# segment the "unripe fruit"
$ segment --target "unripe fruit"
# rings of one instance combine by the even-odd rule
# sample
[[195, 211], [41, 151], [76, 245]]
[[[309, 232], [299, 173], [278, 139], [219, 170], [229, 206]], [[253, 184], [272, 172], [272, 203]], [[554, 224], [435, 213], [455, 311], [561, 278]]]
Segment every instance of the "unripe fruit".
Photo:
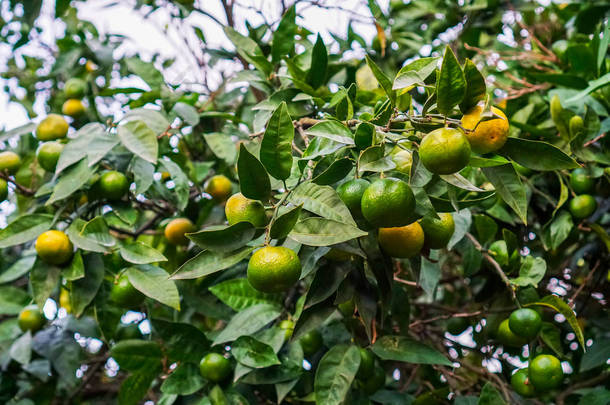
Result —
[[0, 172], [12, 174], [16, 173], [19, 168], [21, 164], [21, 160], [18, 154], [14, 152], [10, 151], [0, 152]]
[[145, 296], [130, 283], [128, 276], [123, 272], [115, 281], [111, 288], [110, 295], [110, 300], [122, 307], [129, 309], [139, 306], [145, 300]]
[[87, 89], [87, 84], [84, 80], [77, 78], [72, 78], [67, 80], [64, 87], [64, 93], [67, 98], [74, 99], [78, 99], [82, 98], [85, 94]]
[[470, 160], [471, 148], [468, 138], [459, 129], [445, 128], [439, 128], [427, 134], [423, 139], [420, 145], [419, 153], [422, 164], [431, 172], [437, 174], [450, 174], [458, 172], [468, 165]]
[[41, 121], [37, 127], [36, 132], [37, 138], [41, 141], [49, 141], [64, 138], [67, 134], [69, 128], [69, 124], [61, 115], [55, 114], [49, 114], [45, 119]]
[[537, 355], [530, 363], [528, 368], [529, 370], [529, 378], [536, 390], [544, 391], [558, 387], [562, 382], [564, 374], [559, 359], [551, 355]]
[[58, 142], [52, 141], [41, 144], [37, 151], [37, 159], [40, 166], [45, 170], [49, 172], [54, 172], [59, 158], [64, 147], [64, 145]]
[[126, 176], [124, 174], [117, 171], [109, 171], [101, 175], [99, 182], [99, 189], [101, 197], [105, 198], [111, 201], [114, 201], [122, 199], [129, 189], [129, 183]]
[[584, 131], [584, 123], [582, 117], [575, 115], [570, 119], [569, 124], [569, 129], [571, 138], [574, 138], [580, 134]]
[[301, 263], [296, 253], [292, 250], [288, 248], [280, 246], [266, 246], [256, 251], [251, 257], [248, 264], [247, 273], [247, 278], [252, 287], [262, 292], [273, 293], [286, 291], [298, 281], [301, 274]]
[[582, 194], [575, 197], [570, 201], [569, 205], [569, 209], [574, 218], [578, 219], [582, 219], [587, 218], [594, 213], [597, 208], [597, 203], [595, 199], [590, 195], [586, 194]]
[[231, 366], [230, 361], [223, 356], [217, 353], [209, 353], [202, 358], [199, 366], [200, 368], [200, 374], [206, 379], [216, 383], [221, 381], [228, 377], [231, 371]]
[[0, 179], [0, 202], [2, 202], [6, 200], [8, 196], [8, 184], [4, 179]]
[[267, 218], [264, 207], [261, 201], [249, 199], [244, 196], [240, 192], [231, 196], [227, 201], [225, 207], [225, 212], [229, 225], [233, 225], [240, 222], [248, 222], [257, 227], [264, 227], [267, 222]]
[[28, 331], [35, 332], [39, 330], [44, 326], [45, 322], [45, 318], [36, 305], [29, 305], [22, 309], [18, 316], [18, 324], [21, 330], [25, 332]]

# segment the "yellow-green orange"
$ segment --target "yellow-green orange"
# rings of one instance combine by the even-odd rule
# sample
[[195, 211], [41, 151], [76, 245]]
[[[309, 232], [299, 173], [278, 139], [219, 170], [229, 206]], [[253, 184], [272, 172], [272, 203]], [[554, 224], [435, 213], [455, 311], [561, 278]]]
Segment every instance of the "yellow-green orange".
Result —
[[39, 123], [36, 129], [36, 134], [37, 138], [41, 141], [49, 141], [64, 138], [67, 134], [69, 127], [68, 123], [63, 116], [56, 114], [50, 114]]
[[217, 353], [209, 353], [203, 357], [199, 365], [200, 373], [204, 378], [213, 382], [219, 382], [228, 377], [231, 371], [231, 366], [230, 361], [223, 356]]
[[431, 132], [424, 137], [420, 145], [419, 154], [422, 163], [427, 169], [433, 173], [444, 175], [458, 172], [464, 168], [469, 163], [471, 148], [468, 140], [460, 130], [451, 128], [440, 128]]
[[77, 99], [67, 99], [62, 106], [62, 114], [72, 117], [78, 117], [85, 113], [86, 109], [85, 105], [81, 100]]
[[542, 354], [535, 357], [529, 364], [529, 378], [536, 390], [543, 391], [558, 387], [562, 382], [564, 376], [561, 363], [555, 356]]
[[144, 300], [144, 295], [132, 285], [126, 273], [122, 273], [114, 282], [111, 288], [110, 295], [110, 300], [122, 307], [129, 309], [139, 306]]
[[257, 227], [263, 227], [266, 225], [267, 219], [264, 206], [261, 201], [247, 198], [240, 193], [238, 193], [231, 196], [227, 201], [225, 207], [225, 212], [229, 225], [233, 225], [240, 222], [248, 222]]
[[361, 208], [364, 218], [372, 225], [378, 227], [397, 227], [406, 225], [412, 222], [415, 208], [415, 198], [411, 189], [408, 184], [401, 180], [394, 178], [376, 179], [364, 192], [361, 201]]
[[129, 183], [126, 176], [124, 174], [117, 171], [110, 171], [103, 173], [99, 180], [99, 190], [102, 197], [111, 201], [121, 200], [128, 191], [129, 187]]
[[84, 80], [77, 78], [72, 78], [67, 80], [64, 87], [64, 93], [67, 98], [76, 98], [74, 99], [82, 98], [85, 94], [87, 88], [87, 84]]
[[50, 230], [39, 235], [35, 243], [35, 248], [40, 259], [46, 263], [56, 265], [62, 265], [67, 263], [71, 258], [73, 254], [73, 246], [69, 238], [64, 232], [56, 230]]
[[205, 183], [204, 188], [205, 192], [209, 194], [213, 199], [220, 202], [224, 201], [228, 198], [231, 193], [232, 186], [230, 180], [226, 176], [222, 175], [216, 175], [212, 177]]
[[511, 376], [511, 384], [514, 390], [520, 395], [524, 397], [531, 397], [535, 395], [535, 389], [533, 385], [529, 380], [528, 369], [520, 369]]
[[16, 173], [19, 168], [21, 164], [21, 160], [18, 154], [14, 152], [10, 151], [0, 152], [0, 172], [4, 173], [5, 172], [12, 174]]
[[516, 335], [524, 338], [528, 340], [531, 340], [535, 338], [540, 330], [542, 325], [542, 320], [540, 314], [536, 311], [530, 308], [522, 308], [512, 312], [509, 318], [509, 326], [511, 331]]
[[269, 293], [286, 291], [298, 281], [301, 274], [301, 263], [296, 253], [289, 248], [283, 247], [266, 246], [256, 251], [251, 257], [248, 264], [247, 273], [247, 279], [254, 288], [260, 291]]
[[400, 227], [382, 228], [379, 229], [378, 240], [379, 244], [384, 252], [393, 257], [400, 258], [411, 258], [418, 254], [421, 250], [424, 244], [424, 231], [418, 222], [408, 225]]
[[195, 227], [193, 223], [187, 218], [175, 218], [168, 223], [165, 228], [164, 234], [169, 243], [176, 245], [186, 245], [189, 243], [189, 239], [185, 235], [186, 233], [190, 233], [195, 231]]
[[44, 326], [45, 322], [45, 318], [36, 305], [30, 305], [23, 308], [20, 312], [18, 316], [18, 324], [21, 330], [25, 332], [28, 331], [35, 332], [39, 330]]
[[37, 151], [37, 159], [40, 166], [45, 170], [49, 172], [54, 172], [59, 158], [64, 147], [64, 145], [55, 141], [45, 142], [46, 143], [41, 144]]
[[509, 326], [509, 320], [505, 318], [500, 324], [497, 331], [496, 336], [497, 340], [504, 345], [510, 347], [521, 347], [527, 343], [526, 339], [516, 335], [512, 332]]
[[495, 115], [501, 117], [483, 121], [481, 121], [481, 116], [483, 112], [483, 107], [479, 105], [474, 107], [466, 114], [462, 117], [461, 121], [464, 128], [475, 131], [466, 132], [466, 136], [474, 152], [483, 154], [497, 151], [504, 146], [509, 134], [509, 124], [505, 114], [499, 108], [491, 107], [491, 112]]
[[370, 184], [366, 179], [353, 179], [341, 184], [337, 189], [338, 195], [348, 208], [353, 216], [356, 218], [362, 217], [361, 203], [363, 194]]
[[451, 213], [439, 213], [437, 218], [430, 216], [426, 216], [420, 221], [425, 237], [425, 245], [431, 249], [438, 249], [446, 247], [450, 240], [455, 230], [455, 224]]
[[0, 202], [1, 202], [7, 199], [8, 195], [8, 184], [4, 179], [0, 179]]
[[588, 217], [594, 213], [597, 208], [597, 203], [595, 199], [591, 195], [587, 194], [583, 194], [575, 197], [571, 199], [569, 205], [569, 209], [571, 213], [575, 218], [579, 219], [583, 219]]

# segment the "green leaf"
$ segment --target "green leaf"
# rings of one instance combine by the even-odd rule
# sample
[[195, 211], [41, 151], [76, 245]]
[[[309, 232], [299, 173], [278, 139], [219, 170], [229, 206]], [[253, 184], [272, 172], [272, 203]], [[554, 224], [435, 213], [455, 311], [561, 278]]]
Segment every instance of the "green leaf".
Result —
[[430, 253], [430, 260], [422, 256], [421, 259], [421, 268], [419, 278], [419, 283], [424, 291], [428, 294], [429, 297], [434, 297], [434, 292], [437, 286], [441, 276], [441, 270], [438, 251]]
[[279, 308], [281, 306], [282, 298], [281, 294], [273, 294], [263, 293], [253, 288], [246, 278], [238, 278], [224, 281], [209, 288], [210, 291], [224, 303], [233, 309], [239, 311], [251, 306], [261, 304], [275, 305]]
[[53, 221], [53, 216], [46, 214], [27, 214], [18, 217], [4, 228], [0, 230], [0, 248], [5, 248], [25, 243], [37, 238], [40, 234], [46, 231], [50, 228]]
[[583, 354], [580, 364], [580, 372], [585, 372], [598, 367], [605, 365], [610, 357], [610, 338], [606, 338], [600, 337], [594, 341], [592, 346]]
[[260, 154], [260, 159], [269, 174], [279, 180], [285, 180], [290, 176], [292, 164], [292, 143], [294, 136], [294, 128], [285, 102], [282, 102], [279, 106], [273, 113], [267, 125], [261, 145]]
[[166, 169], [170, 173], [174, 186], [172, 195], [175, 196], [176, 205], [179, 210], [184, 210], [188, 204], [190, 189], [189, 181], [188, 178], [181, 168], [173, 161], [165, 156], [159, 160], [160, 165]]
[[105, 221], [102, 216], [97, 216], [88, 222], [84, 224], [84, 225], [80, 233], [80, 236], [98, 244], [104, 246], [110, 247], [114, 246], [116, 242], [114, 238], [110, 234], [109, 229]]
[[141, 242], [136, 241], [134, 242], [124, 242], [120, 244], [119, 252], [122, 258], [129, 263], [140, 264], [146, 264], [164, 261], [168, 259], [159, 251]]
[[303, 209], [323, 217], [354, 226], [356, 225], [347, 207], [340, 198], [335, 190], [329, 186], [320, 186], [310, 182], [304, 182], [297, 187], [289, 196], [287, 200], [295, 205], [303, 205]]
[[[355, 145], [351, 131], [345, 125], [338, 121], [332, 120], [325, 120], [317, 123], [307, 130], [306, 134], [310, 136], [325, 138], [348, 145]], [[313, 159], [312, 155], [307, 157]]]
[[24, 290], [16, 287], [10, 286], [2, 286], [0, 289], [0, 315], [17, 315], [30, 301], [30, 297], [28, 293]]
[[444, 55], [436, 87], [437, 107], [440, 113], [444, 115], [449, 115], [454, 107], [460, 103], [464, 98], [466, 90], [466, 79], [464, 74], [456, 57], [451, 48], [447, 45]]
[[538, 287], [538, 283], [543, 279], [546, 272], [547, 265], [544, 259], [540, 257], [535, 258], [532, 256], [527, 256], [524, 260], [519, 271], [519, 277], [511, 279], [511, 283], [521, 287], [532, 286], [536, 288]]
[[383, 360], [388, 360], [419, 364], [434, 364], [443, 365], [451, 367], [452, 363], [442, 354], [435, 349], [404, 336], [394, 336], [386, 335], [377, 340], [372, 347], [372, 351]]
[[582, 330], [574, 312], [572, 308], [562, 300], [559, 296], [552, 294], [553, 295], [548, 295], [542, 298], [540, 301], [525, 305], [530, 306], [534, 305], [545, 306], [553, 309], [557, 312], [563, 315], [566, 319], [568, 323], [572, 328], [583, 350], [587, 350], [585, 348], [584, 336]]
[[498, 225], [493, 219], [486, 215], [480, 214], [478, 215], [474, 215], [474, 223], [477, 233], [478, 239], [481, 244], [485, 244], [489, 243], [494, 240], [498, 229]]
[[[81, 160], [87, 156], [90, 150], [90, 146], [98, 139], [114, 139], [106, 134], [105, 127], [98, 123], [89, 123], [80, 128], [75, 134], [74, 138], [64, 146], [56, 166], [55, 173], [59, 174], [66, 168]], [[114, 143], [116, 146], [116, 138]]]
[[[545, 239], [544, 237], [545, 246], [548, 242], [548, 248], [552, 249], [556, 249], [568, 238], [574, 227], [574, 223], [572, 217], [568, 211], [562, 211], [544, 228]], [[549, 237], [546, 237], [547, 233]]]
[[283, 57], [292, 55], [294, 51], [295, 36], [298, 28], [295, 23], [296, 15], [296, 8], [294, 4], [283, 15], [277, 28], [273, 33], [273, 37], [271, 49], [272, 60], [275, 62], [279, 61]]
[[155, 67], [152, 62], [147, 62], [143, 61], [138, 57], [132, 57], [124, 60], [127, 67], [131, 72], [135, 74], [141, 78], [149, 85], [152, 90], [157, 89], [164, 83], [163, 76]]
[[205, 385], [205, 381], [201, 376], [198, 367], [192, 363], [182, 363], [173, 371], [163, 383], [159, 389], [165, 394], [186, 395], [191, 395], [198, 391]]
[[158, 370], [154, 369], [155, 370], [143, 370], [128, 376], [121, 385], [118, 396], [118, 405], [135, 405], [139, 404], [149, 390], [152, 383], [156, 377]]
[[231, 346], [231, 353], [239, 363], [252, 368], [264, 368], [279, 364], [280, 362], [272, 347], [249, 336], [240, 336]]
[[312, 51], [311, 62], [310, 68], [307, 74], [306, 81], [314, 90], [321, 86], [326, 82], [328, 58], [328, 53], [321, 36], [318, 34], [315, 44]]
[[271, 194], [271, 186], [269, 177], [262, 163], [253, 155], [249, 152], [243, 143], [240, 146], [239, 157], [237, 163], [237, 170], [239, 179], [240, 191], [245, 197], [256, 200], [267, 201]]
[[32, 350], [32, 336], [30, 331], [28, 331], [13, 342], [9, 349], [9, 353], [10, 357], [19, 363], [25, 365], [29, 363], [31, 358]]
[[254, 40], [246, 36], [244, 36], [229, 26], [225, 26], [224, 31], [228, 38], [235, 46], [239, 55], [243, 57], [247, 62], [251, 64], [257, 69], [262, 72], [267, 76], [271, 73], [273, 66], [267, 59], [258, 45]]
[[15, 280], [21, 277], [30, 271], [34, 264], [36, 260], [36, 255], [32, 255], [28, 256], [24, 256], [11, 265], [10, 267], [0, 274], [0, 284], [7, 283]]
[[238, 250], [229, 252], [220, 252], [204, 251], [199, 253], [194, 257], [190, 259], [174, 272], [170, 278], [174, 280], [199, 278], [231, 267], [240, 262], [244, 259], [249, 256], [254, 249], [253, 247], [244, 247]]
[[241, 336], [250, 335], [258, 331], [271, 322], [279, 317], [282, 310], [275, 305], [267, 304], [258, 304], [249, 307], [237, 313], [229, 322], [226, 326], [216, 337], [213, 343], [215, 345], [235, 340]]
[[155, 170], [155, 166], [149, 162], [142, 159], [135, 155], [132, 160], [131, 167], [134, 177], [134, 181], [136, 186], [135, 191], [135, 195], [141, 194], [145, 192], [149, 189], [153, 182], [153, 175]]
[[85, 276], [85, 270], [83, 261], [81, 253], [81, 250], [77, 250], [74, 254], [70, 264], [62, 269], [62, 277], [68, 281], [72, 281], [80, 279]]
[[358, 348], [354, 345], [338, 345], [331, 348], [321, 359], [316, 372], [314, 386], [316, 404], [325, 405], [332, 405], [344, 403], [353, 381], [360, 365], [361, 358]]
[[464, 66], [464, 72], [466, 83], [466, 88], [464, 97], [459, 106], [462, 113], [467, 113], [472, 107], [476, 106], [479, 101], [484, 99], [486, 94], [486, 84], [483, 76], [476, 66], [470, 59], [466, 59]]
[[336, 311], [336, 307], [333, 303], [332, 299], [328, 299], [323, 302], [314, 305], [306, 309], [304, 309], [298, 318], [292, 335], [292, 341], [295, 341], [310, 331], [320, 327], [329, 317], [332, 314]]
[[67, 198], [86, 184], [96, 171], [96, 167], [89, 167], [86, 157], [79, 162], [66, 170], [62, 173], [53, 190], [54, 191], [45, 205], [49, 205], [60, 200]]
[[[347, 176], [351, 171], [353, 167], [353, 161], [349, 158], [335, 159], [324, 171], [318, 174], [315, 170], [314, 173], [314, 177], [311, 182], [321, 185], [331, 185], [341, 180]], [[320, 164], [319, 163], [316, 167], [317, 170]]]
[[156, 110], [145, 108], [138, 108], [127, 112], [121, 121], [121, 124], [134, 121], [140, 121], [145, 122], [148, 127], [154, 131], [156, 135], [159, 135], [166, 131], [170, 126], [170, 124], [165, 115], [161, 112]]
[[293, 229], [299, 218], [302, 210], [303, 204], [299, 204], [301, 205], [291, 207], [282, 212], [282, 214], [277, 217], [273, 223], [270, 230], [270, 237], [273, 239], [282, 239], [288, 236], [291, 230]]
[[137, 339], [131, 340], [123, 340], [114, 345], [110, 350], [110, 354], [122, 369], [133, 372], [155, 369], [160, 369], [162, 354], [161, 349], [157, 343], [153, 341], [148, 341]]
[[157, 163], [159, 144], [158, 146], [157, 136], [155, 133], [144, 121], [135, 120], [119, 125], [117, 132], [118, 136], [122, 144], [135, 155], [153, 164]]
[[497, 390], [491, 383], [488, 382], [483, 386], [477, 405], [506, 405], [506, 403], [499, 392]]
[[396, 102], [396, 94], [393, 88], [391, 80], [387, 76], [368, 55], [365, 55], [367, 65], [368, 65], [380, 85], [384, 90], [389, 99], [394, 106]]
[[247, 243], [253, 239], [256, 229], [253, 225], [248, 222], [240, 222], [230, 226], [218, 225], [220, 226], [211, 226], [201, 231], [194, 233], [190, 233], [185, 235], [196, 244], [201, 247], [216, 252], [230, 252], [244, 246]]
[[190, 324], [177, 322], [170, 322], [155, 318], [152, 321], [155, 336], [159, 336], [163, 340], [165, 350], [164, 354], [168, 357], [169, 361], [178, 361], [187, 362], [198, 361], [210, 349], [210, 343], [203, 332], [196, 327]]
[[583, 90], [577, 93], [565, 101], [566, 104], [576, 103], [576, 102], [585, 97], [596, 90], [605, 86], [610, 83], [610, 73], [606, 73], [606, 74], [602, 76], [597, 79], [590, 81], [588, 86]]
[[38, 308], [42, 309], [46, 301], [50, 296], [52, 292], [56, 287], [60, 279], [61, 269], [58, 267], [46, 264], [40, 260], [36, 260], [34, 266], [30, 272], [30, 281], [34, 300]]
[[484, 167], [482, 170], [487, 178], [493, 185], [500, 196], [517, 214], [524, 224], [527, 224], [527, 198], [525, 190], [517, 173], [511, 164], [491, 167]]
[[203, 136], [207, 144], [215, 155], [229, 164], [234, 164], [237, 156], [235, 145], [229, 134], [218, 132], [213, 133], [205, 134]]
[[100, 254], [89, 254], [84, 257], [83, 265], [84, 263], [85, 273], [84, 277], [71, 282], [70, 297], [70, 302], [74, 316], [79, 317], [96, 296], [104, 278], [104, 264]]
[[87, 251], [91, 251], [101, 253], [106, 253], [109, 249], [95, 239], [81, 235], [81, 233], [85, 227], [88, 223], [77, 217], [70, 225], [66, 230], [66, 233], [71, 241], [77, 248], [82, 249]]
[[364, 150], [359, 157], [358, 166], [358, 172], [362, 174], [367, 171], [376, 172], [385, 172], [394, 169], [396, 166], [390, 155], [385, 155], [385, 149], [383, 145], [374, 145]]
[[545, 344], [555, 352], [559, 356], [563, 358], [564, 354], [562, 346], [561, 331], [553, 323], [549, 322], [543, 322], [540, 332], [540, 337]]
[[326, 246], [344, 242], [363, 236], [366, 236], [368, 233], [361, 230], [355, 226], [334, 220], [316, 217], [310, 217], [298, 222], [294, 227], [288, 236], [292, 239], [302, 244], [312, 246]]
[[198, 124], [200, 119], [199, 114], [196, 108], [191, 105], [181, 102], [177, 102], [174, 106], [171, 111], [181, 118], [183, 122], [191, 126], [194, 126]]
[[546, 142], [509, 137], [506, 143], [499, 152], [523, 166], [534, 170], [545, 171], [567, 169], [572, 169], [581, 167], [576, 161], [558, 148]]
[[421, 85], [425, 84], [425, 80], [435, 71], [438, 63], [438, 57], [429, 57], [417, 59], [406, 65], [400, 69], [394, 81], [392, 88], [395, 90], [409, 88], [415, 85]]
[[180, 296], [174, 281], [169, 279], [168, 273], [164, 270], [158, 267], [150, 265], [141, 265], [137, 267], [131, 267], [126, 270], [126, 274], [134, 287], [145, 295], [177, 310], [180, 310]]

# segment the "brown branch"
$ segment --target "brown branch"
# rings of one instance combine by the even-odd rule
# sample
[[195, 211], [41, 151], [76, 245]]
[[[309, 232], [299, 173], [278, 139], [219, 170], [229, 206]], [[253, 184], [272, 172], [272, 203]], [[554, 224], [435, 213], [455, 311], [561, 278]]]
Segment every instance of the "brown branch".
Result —
[[16, 180], [10, 177], [5, 173], [0, 172], [0, 179], [3, 179], [8, 182], [14, 185], [14, 186], [18, 192], [24, 195], [29, 197], [34, 196], [36, 192], [17, 183]]
[[606, 136], [606, 134], [605, 132], [597, 136], [593, 139], [587, 142], [582, 146], [587, 147], [595, 143], [600, 140]]
[[595, 385], [602, 382], [610, 377], [610, 373], [604, 372], [588, 380], [573, 384], [564, 390], [557, 396], [556, 401], [556, 405], [565, 405], [565, 399], [570, 395], [577, 390]]

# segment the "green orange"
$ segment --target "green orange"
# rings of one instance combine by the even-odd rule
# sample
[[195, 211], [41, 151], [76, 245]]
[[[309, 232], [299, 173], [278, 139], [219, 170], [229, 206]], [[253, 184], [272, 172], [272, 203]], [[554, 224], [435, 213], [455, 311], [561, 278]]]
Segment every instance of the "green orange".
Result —
[[529, 364], [529, 378], [536, 390], [543, 391], [549, 390], [558, 387], [562, 382], [564, 376], [560, 360], [556, 356], [543, 354], [535, 357]]
[[361, 361], [358, 370], [356, 377], [361, 380], [365, 380], [373, 375], [375, 367], [375, 357], [371, 351], [367, 349], [363, 348], [359, 348], [360, 356]]
[[512, 332], [509, 326], [509, 319], [504, 319], [500, 324], [497, 331], [496, 336], [497, 340], [504, 345], [510, 347], [521, 347], [527, 343], [527, 340], [517, 335]]
[[8, 172], [9, 174], [13, 174], [17, 172], [17, 171], [21, 165], [21, 159], [17, 153], [10, 151], [5, 151], [0, 153], [0, 172]]
[[110, 296], [110, 300], [122, 307], [129, 309], [139, 306], [144, 300], [145, 296], [131, 284], [126, 273], [122, 273], [115, 281], [111, 287]]
[[508, 266], [509, 262], [509, 258], [507, 246], [506, 242], [503, 240], [498, 240], [493, 242], [490, 246], [488, 250], [489, 255], [502, 267]]
[[56, 114], [50, 114], [39, 123], [36, 129], [36, 134], [37, 138], [41, 141], [49, 141], [64, 138], [67, 134], [69, 127], [68, 123], [63, 116]]
[[227, 200], [225, 207], [225, 212], [229, 225], [233, 225], [240, 222], [248, 222], [256, 227], [260, 228], [265, 226], [267, 222], [267, 218], [264, 206], [261, 201], [247, 198], [240, 193], [236, 193]]
[[303, 350], [304, 356], [310, 356], [314, 354], [319, 351], [322, 346], [323, 342], [321, 333], [317, 330], [313, 329], [302, 336], [299, 340], [299, 342]]
[[211, 352], [204, 356], [201, 360], [199, 366], [201, 376], [210, 381], [214, 382], [218, 382], [222, 381], [228, 377], [232, 369], [230, 361], [220, 354]]
[[8, 195], [8, 184], [4, 179], [0, 179], [0, 202], [1, 202], [7, 199]]
[[111, 201], [116, 201], [122, 199], [127, 193], [129, 189], [129, 182], [127, 178], [124, 174], [117, 171], [109, 171], [102, 174], [98, 182], [98, 186], [101, 197]]
[[514, 390], [520, 395], [524, 397], [533, 397], [536, 393], [535, 389], [533, 385], [529, 380], [528, 369], [520, 369], [511, 376], [511, 384]]
[[18, 324], [21, 330], [25, 332], [28, 331], [35, 332], [41, 329], [44, 325], [46, 321], [43, 315], [39, 310], [38, 306], [34, 305], [30, 305], [23, 308], [20, 312], [18, 316]]
[[254, 288], [260, 291], [270, 293], [282, 292], [287, 290], [293, 286], [299, 279], [301, 274], [301, 263], [296, 253], [291, 249], [279, 246], [266, 246], [256, 251], [251, 257], [248, 264], [247, 273], [247, 279]]
[[381, 248], [385, 253], [393, 257], [400, 258], [410, 258], [416, 256], [421, 250], [424, 244], [424, 231], [418, 222], [408, 225], [400, 227], [380, 228], [378, 235], [378, 241]]
[[573, 197], [570, 201], [569, 206], [569, 210], [574, 218], [581, 219], [587, 218], [594, 213], [597, 208], [597, 203], [594, 197], [588, 194], [584, 194]]
[[529, 341], [535, 338], [540, 330], [542, 325], [542, 320], [540, 314], [535, 310], [528, 308], [522, 308], [512, 312], [509, 318], [509, 325], [510, 329], [514, 334], [526, 339]]
[[572, 188], [576, 194], [584, 194], [589, 192], [594, 188], [595, 182], [593, 178], [589, 174], [585, 168], [579, 168], [572, 171], [570, 175], [570, 184]]
[[54, 172], [59, 158], [64, 147], [64, 145], [58, 142], [54, 141], [49, 141], [51, 142], [46, 142], [40, 145], [37, 151], [37, 159], [40, 166], [45, 170], [49, 172]]
[[195, 231], [195, 226], [189, 219], [185, 218], [175, 218], [169, 222], [166, 226], [164, 231], [164, 235], [168, 241], [170, 243], [174, 245], [188, 245], [189, 239], [185, 235], [186, 233], [190, 233]]
[[395, 165], [397, 171], [406, 175], [409, 175], [411, 170], [413, 158], [412, 156], [412, 152], [404, 149], [398, 146], [395, 146], [390, 153], [391, 158]]
[[350, 180], [340, 185], [337, 189], [338, 195], [348, 208], [353, 216], [356, 218], [362, 217], [362, 212], [361, 205], [362, 197], [365, 191], [370, 185], [369, 181], [359, 178], [361, 179], [356, 179]]
[[431, 216], [426, 216], [420, 220], [420, 224], [424, 232], [425, 244], [429, 249], [440, 249], [446, 247], [450, 240], [455, 230], [455, 224], [451, 213], [438, 213], [438, 218]]
[[35, 244], [35, 248], [40, 259], [46, 263], [56, 265], [62, 265], [67, 263], [72, 258], [73, 252], [73, 245], [68, 237], [64, 232], [55, 230], [48, 230], [37, 237]]
[[474, 152], [482, 154], [494, 152], [503, 147], [507, 140], [509, 133], [509, 122], [503, 111], [497, 108], [491, 106], [491, 113], [502, 118], [494, 118], [489, 120], [481, 121], [481, 116], [483, 112], [483, 107], [479, 105], [474, 107], [463, 116], [461, 120], [463, 127], [472, 131], [465, 134]]
[[456, 336], [460, 335], [471, 325], [467, 318], [463, 317], [453, 317], [447, 321], [446, 329], [449, 334]]
[[64, 86], [64, 93], [67, 98], [74, 98], [76, 99], [81, 98], [85, 95], [87, 88], [87, 84], [84, 80], [77, 78], [72, 78], [67, 80]]
[[466, 167], [470, 159], [471, 148], [468, 140], [461, 130], [450, 128], [439, 128], [427, 134], [423, 139], [420, 145], [419, 154], [422, 163], [430, 172], [442, 175], [456, 173]]
[[406, 225], [413, 221], [415, 206], [415, 198], [411, 189], [408, 184], [399, 179], [393, 178], [376, 179], [364, 192], [362, 197], [361, 204], [362, 213], [365, 219], [372, 225], [378, 227], [398, 227]]
[[375, 393], [385, 385], [385, 372], [383, 368], [378, 366], [374, 368], [373, 374], [369, 378], [364, 381], [362, 386], [365, 393], [371, 395]]
[[232, 187], [231, 181], [227, 177], [223, 175], [215, 175], [210, 178], [204, 185], [204, 191], [210, 195], [214, 200], [221, 202], [225, 201], [229, 197], [231, 193]]
[[130, 323], [128, 324], [119, 324], [116, 331], [114, 340], [116, 341], [135, 339], [142, 339], [143, 336], [139, 327], [137, 323]]

